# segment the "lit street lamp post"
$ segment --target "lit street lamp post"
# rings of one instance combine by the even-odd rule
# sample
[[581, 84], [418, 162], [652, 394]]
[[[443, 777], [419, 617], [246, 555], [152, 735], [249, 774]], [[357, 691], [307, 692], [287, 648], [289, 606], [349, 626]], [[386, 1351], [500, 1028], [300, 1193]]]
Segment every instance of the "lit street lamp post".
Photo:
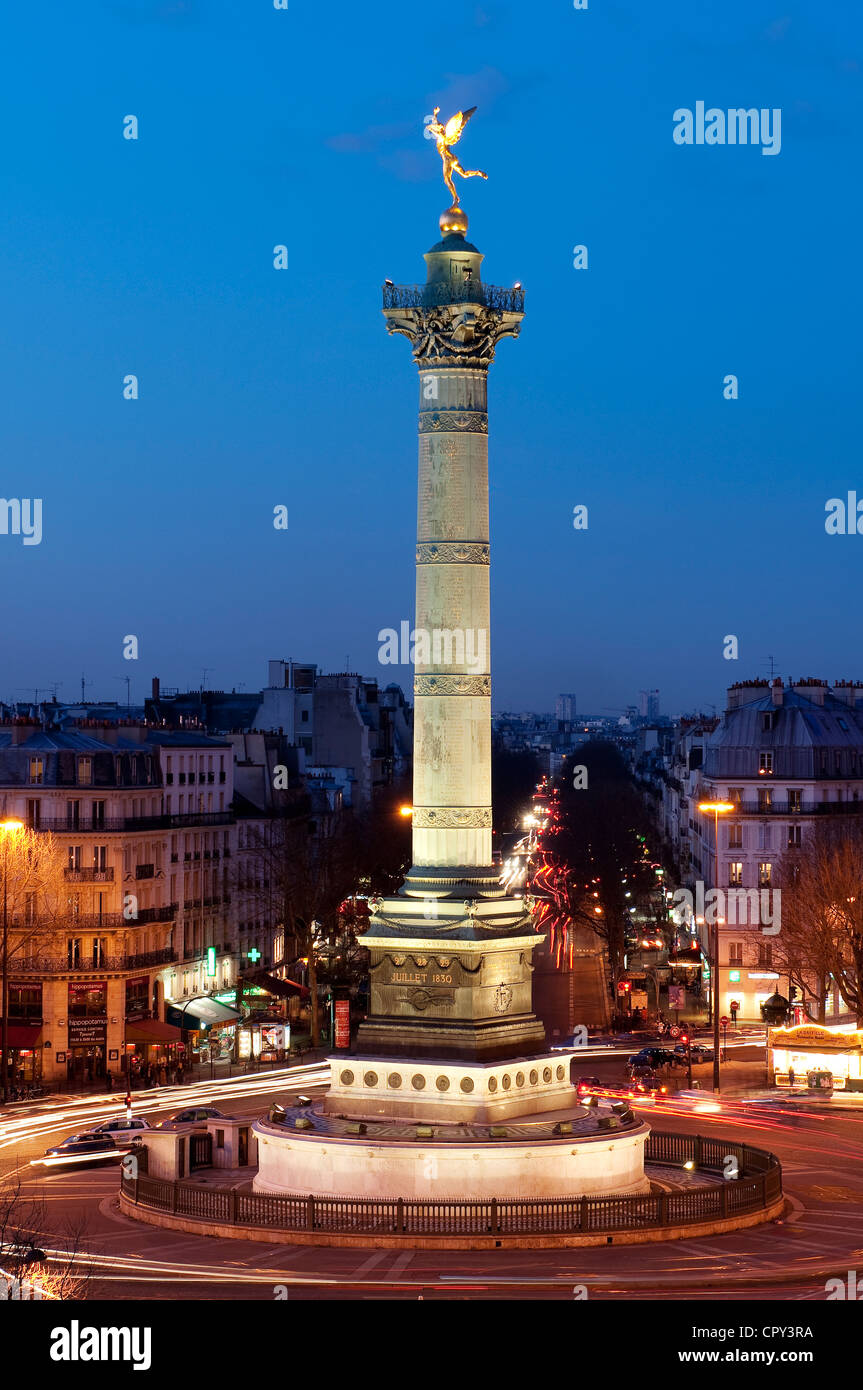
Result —
[[[719, 918], [715, 912], [711, 928], [711, 1009], [713, 1029], [713, 1091], [718, 1092], [720, 1088], [719, 957]], [[703, 813], [712, 813], [714, 817], [715, 838], [714, 843], [714, 887], [719, 888], [719, 816], [736, 810], [734, 804], [727, 802], [698, 802], [698, 809]]]
[[9, 1099], [8, 1072], [8, 1041], [9, 981], [8, 958], [8, 851], [9, 835], [24, 828], [22, 822], [12, 817], [0, 823], [0, 829], [3, 833], [3, 907], [2, 930], [2, 1037], [0, 1037], [0, 1077], [2, 1077], [2, 1099], [5, 1106]]

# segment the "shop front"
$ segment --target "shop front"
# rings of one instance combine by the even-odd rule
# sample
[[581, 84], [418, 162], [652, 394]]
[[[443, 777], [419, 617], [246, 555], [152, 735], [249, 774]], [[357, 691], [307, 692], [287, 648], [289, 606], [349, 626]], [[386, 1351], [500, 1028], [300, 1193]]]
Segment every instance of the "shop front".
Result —
[[155, 1019], [141, 1018], [126, 1022], [123, 1070], [130, 1082], [143, 1084], [150, 1079], [155, 1084], [167, 1084], [162, 1077], [172, 1082], [175, 1078], [178, 1066], [182, 1064], [184, 1051], [183, 1036], [180, 1029]]
[[810, 1073], [832, 1073], [834, 1090], [863, 1091], [863, 1030], [845, 1030], [810, 1024], [795, 1027], [770, 1029], [768, 1033], [768, 1052], [769, 1066], [776, 1086], [805, 1085]]
[[42, 1023], [20, 1023], [13, 1019], [8, 1026], [8, 1044], [7, 1063], [9, 1084], [13, 1089], [23, 1085], [37, 1084], [41, 1079]]
[[106, 1063], [108, 1016], [107, 1009], [107, 981], [68, 984], [68, 1045], [66, 1051], [67, 1079], [72, 1086], [90, 1084], [105, 1077]]

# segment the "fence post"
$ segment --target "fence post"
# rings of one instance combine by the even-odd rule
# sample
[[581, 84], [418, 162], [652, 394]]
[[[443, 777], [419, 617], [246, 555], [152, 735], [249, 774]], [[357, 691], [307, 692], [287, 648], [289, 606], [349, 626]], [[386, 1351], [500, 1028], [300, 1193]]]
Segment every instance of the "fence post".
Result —
[[315, 1200], [313, 1195], [309, 1195], [307, 1198], [307, 1230], [313, 1230], [315, 1225]]
[[404, 1223], [404, 1200], [398, 1197], [396, 1205], [397, 1206], [396, 1217], [396, 1228], [398, 1233], [404, 1233], [405, 1228]]
[[230, 1195], [230, 1222], [234, 1225], [238, 1224], [239, 1216], [239, 1188], [232, 1188]]
[[668, 1224], [668, 1194], [662, 1190], [659, 1194], [658, 1209], [658, 1221], [659, 1225], [664, 1226]]
[[721, 1216], [723, 1219], [728, 1217], [728, 1200], [729, 1192], [727, 1180], [725, 1180], [721, 1189]]
[[702, 1158], [702, 1136], [699, 1134], [694, 1137], [693, 1144], [693, 1161], [697, 1169], [701, 1166]]
[[491, 1232], [495, 1235], [499, 1234], [499, 1220], [498, 1203], [496, 1198], [491, 1198], [491, 1209], [490, 1213], [491, 1219]]
[[178, 1206], [179, 1183], [175, 1180], [172, 1184], [172, 1214], [176, 1214]]
[[581, 1196], [580, 1213], [580, 1227], [582, 1232], [589, 1231], [589, 1209], [587, 1195]]

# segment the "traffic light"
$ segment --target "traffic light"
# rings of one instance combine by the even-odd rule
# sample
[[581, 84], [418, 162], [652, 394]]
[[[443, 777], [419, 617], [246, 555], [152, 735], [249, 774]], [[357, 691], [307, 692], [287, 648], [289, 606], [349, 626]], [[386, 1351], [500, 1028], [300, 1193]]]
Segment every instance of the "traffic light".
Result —
[[690, 1040], [688, 1035], [684, 1033], [685, 1034], [681, 1034], [680, 1040], [683, 1045], [688, 1046]]
[[794, 1002], [797, 998], [799, 994], [799, 990], [797, 986], [791, 985], [789, 989], [789, 1002]]

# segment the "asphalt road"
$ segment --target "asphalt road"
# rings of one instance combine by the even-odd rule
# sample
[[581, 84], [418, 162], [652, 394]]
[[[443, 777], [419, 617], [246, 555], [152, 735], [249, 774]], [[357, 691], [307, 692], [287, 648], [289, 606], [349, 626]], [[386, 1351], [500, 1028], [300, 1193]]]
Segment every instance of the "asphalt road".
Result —
[[[0, 1183], [7, 1188], [21, 1175], [23, 1197], [44, 1202], [45, 1223], [55, 1234], [50, 1253], [65, 1251], [71, 1238], [82, 1246], [92, 1273], [88, 1299], [237, 1301], [242, 1300], [427, 1298], [652, 1299], [665, 1297], [728, 1301], [825, 1299], [825, 1278], [863, 1268], [863, 1110], [781, 1098], [769, 1102], [723, 1101], [719, 1113], [693, 1114], [690, 1104], [665, 1101], [644, 1110], [654, 1128], [711, 1134], [772, 1149], [782, 1161], [791, 1210], [786, 1220], [727, 1235], [640, 1246], [599, 1247], [573, 1250], [469, 1252], [325, 1249], [193, 1236], [136, 1223], [118, 1212], [116, 1166], [67, 1171], [30, 1169], [29, 1162], [54, 1141], [122, 1109], [116, 1096], [18, 1106], [0, 1115]], [[326, 1070], [317, 1064], [280, 1075], [204, 1083], [135, 1096], [134, 1109], [153, 1121], [198, 1100], [215, 1104], [226, 1113], [254, 1117], [287, 1093], [322, 1089]], [[622, 1075], [621, 1058], [592, 1058], [585, 1071]]]

